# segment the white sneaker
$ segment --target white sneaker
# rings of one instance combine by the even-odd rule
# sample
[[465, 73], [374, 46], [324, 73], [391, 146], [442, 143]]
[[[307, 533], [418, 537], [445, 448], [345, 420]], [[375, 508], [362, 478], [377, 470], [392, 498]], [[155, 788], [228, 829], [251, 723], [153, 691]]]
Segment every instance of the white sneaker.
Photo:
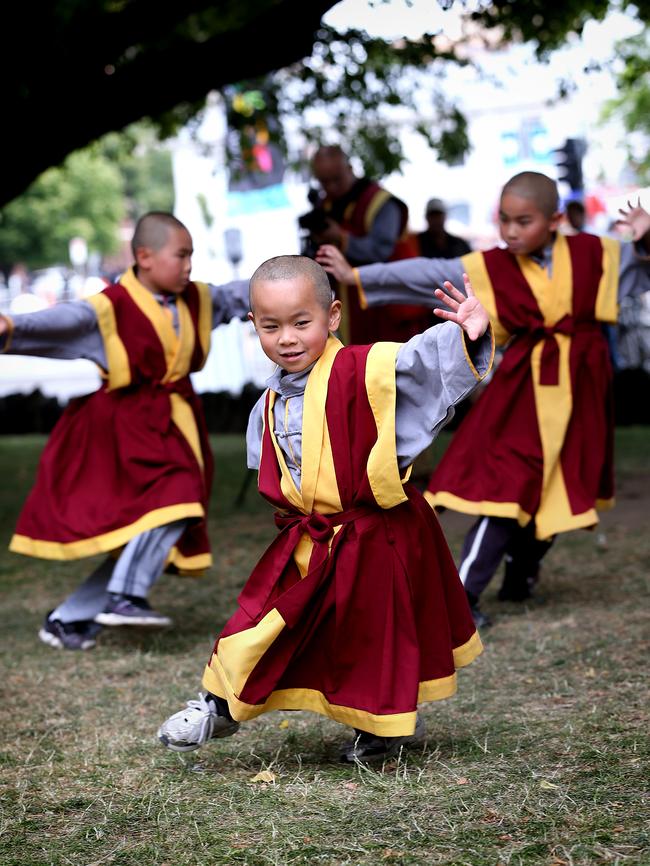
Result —
[[196, 750], [211, 738], [222, 738], [234, 734], [240, 727], [238, 722], [218, 714], [215, 703], [207, 698], [207, 695], [199, 694], [199, 700], [191, 700], [187, 702], [187, 707], [171, 716], [161, 725], [158, 731], [158, 739], [169, 749], [180, 752]]

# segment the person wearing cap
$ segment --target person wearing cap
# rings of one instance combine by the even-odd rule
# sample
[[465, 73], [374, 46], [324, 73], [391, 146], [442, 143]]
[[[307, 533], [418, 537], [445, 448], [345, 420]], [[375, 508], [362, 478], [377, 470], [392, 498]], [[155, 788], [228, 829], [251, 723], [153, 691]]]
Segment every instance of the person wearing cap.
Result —
[[448, 259], [457, 258], [471, 252], [471, 248], [463, 238], [453, 235], [446, 231], [445, 226], [447, 211], [445, 203], [439, 198], [432, 198], [427, 203], [425, 210], [425, 216], [427, 224], [427, 229], [412, 236], [414, 246], [416, 250], [413, 255], [429, 258], [441, 258]]

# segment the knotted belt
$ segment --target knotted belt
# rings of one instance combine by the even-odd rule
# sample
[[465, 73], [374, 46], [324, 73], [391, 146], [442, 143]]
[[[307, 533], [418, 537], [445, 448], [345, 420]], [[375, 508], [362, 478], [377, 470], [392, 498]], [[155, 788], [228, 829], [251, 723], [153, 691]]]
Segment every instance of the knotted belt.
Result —
[[[307, 515], [297, 512], [275, 513], [275, 522], [281, 531], [259, 561], [238, 598], [238, 603], [248, 616], [258, 621], [268, 610], [272, 594], [303, 535], [307, 533], [313, 542], [313, 546], [306, 575], [274, 599], [272, 606], [278, 610], [288, 627], [292, 627], [298, 622], [307, 602], [318, 590], [330, 574], [335, 551], [345, 535], [347, 527], [359, 518], [371, 515], [381, 515], [382, 511], [376, 507], [362, 506], [329, 515], [314, 512]], [[334, 528], [341, 525], [341, 530], [335, 534]]]
[[540, 324], [533, 329], [523, 334], [522, 338], [529, 342], [531, 350], [540, 340], [544, 340], [540, 364], [540, 374], [539, 385], [557, 386], [559, 382], [559, 347], [554, 335], [559, 334], [572, 337], [579, 333], [592, 333], [596, 335], [602, 335], [599, 325], [594, 322], [575, 322], [572, 316], [566, 315], [553, 325], [548, 326]]

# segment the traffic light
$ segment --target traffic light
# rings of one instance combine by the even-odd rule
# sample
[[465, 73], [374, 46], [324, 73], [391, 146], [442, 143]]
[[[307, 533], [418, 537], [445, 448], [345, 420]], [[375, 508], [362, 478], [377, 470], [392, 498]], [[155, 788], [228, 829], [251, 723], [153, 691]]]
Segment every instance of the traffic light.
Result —
[[568, 138], [562, 147], [555, 150], [559, 158], [555, 161], [560, 171], [558, 177], [558, 181], [567, 183], [572, 191], [580, 192], [584, 189], [584, 185], [582, 167], [582, 160], [586, 152], [586, 143], [584, 139], [574, 138]]

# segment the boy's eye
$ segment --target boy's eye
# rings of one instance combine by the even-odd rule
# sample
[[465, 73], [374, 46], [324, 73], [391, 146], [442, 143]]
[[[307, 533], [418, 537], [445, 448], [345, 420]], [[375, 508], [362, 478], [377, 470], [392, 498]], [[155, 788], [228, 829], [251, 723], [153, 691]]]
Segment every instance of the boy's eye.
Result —
[[304, 326], [309, 324], [310, 323], [309, 320], [302, 320], [297, 322], [296, 321], [296, 326]]

